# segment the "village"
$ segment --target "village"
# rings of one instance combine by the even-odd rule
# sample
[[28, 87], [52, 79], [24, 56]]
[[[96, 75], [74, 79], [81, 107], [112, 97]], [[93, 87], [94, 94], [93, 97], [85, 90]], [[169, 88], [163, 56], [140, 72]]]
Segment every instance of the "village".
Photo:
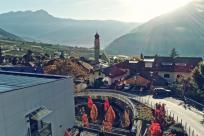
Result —
[[[144, 56], [142, 53], [137, 56], [126, 56], [120, 55], [112, 56], [108, 56], [105, 52], [100, 50], [100, 37], [98, 33], [96, 33], [94, 38], [94, 56], [88, 58], [83, 56], [78, 57], [68, 56], [62, 51], [57, 55], [50, 57], [49, 54], [41, 55], [36, 55], [29, 49], [26, 54], [21, 57], [13, 56], [9, 58], [4, 56], [2, 49], [0, 51], [0, 61], [1, 65], [0, 70], [7, 72], [20, 72], [38, 74], [43, 74], [69, 76], [73, 77], [75, 106], [75, 117], [78, 123], [76, 125], [73, 133], [83, 130], [94, 133], [106, 133], [110, 135], [119, 135], [117, 134], [134, 135], [136, 132], [141, 134], [146, 133], [155, 133], [156, 130], [158, 134], [168, 130], [168, 127], [175, 123], [175, 117], [170, 115], [172, 113], [165, 110], [165, 103], [152, 103], [150, 97], [157, 99], [162, 99], [168, 97], [175, 99], [179, 99], [182, 105], [191, 107], [196, 110], [202, 113], [203, 103], [203, 98], [202, 91], [194, 91], [197, 89], [192, 85], [192, 81], [199, 86], [199, 82], [196, 82], [196, 76], [198, 76], [200, 67], [202, 70], [203, 62], [202, 57], [180, 57], [175, 49], [172, 49], [169, 56], [161, 56], [157, 55], [153, 56]], [[159, 122], [159, 127], [155, 127], [152, 131], [148, 132], [146, 128], [148, 124], [152, 127], [157, 126]], [[186, 126], [182, 127], [182, 121], [180, 128], [183, 129], [181, 133], [185, 133]], [[169, 136], [175, 133], [168, 131], [168, 134], [166, 131], [166, 136]], [[142, 120], [143, 124], [139, 122], [139, 127], [137, 122]], [[187, 133], [194, 134], [194, 130]], [[155, 109], [155, 113], [151, 111]], [[167, 121], [172, 122], [166, 124]], [[103, 125], [103, 130], [100, 129]], [[103, 102], [104, 104], [104, 111], [103, 108]], [[134, 105], [137, 105], [136, 109]], [[148, 97], [146, 101], [144, 100]], [[88, 102], [88, 107], [86, 106]]]

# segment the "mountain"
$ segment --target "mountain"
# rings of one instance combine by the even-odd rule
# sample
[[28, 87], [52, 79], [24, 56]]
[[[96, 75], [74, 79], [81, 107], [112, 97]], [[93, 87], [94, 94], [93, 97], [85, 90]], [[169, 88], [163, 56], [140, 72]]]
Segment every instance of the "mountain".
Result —
[[41, 42], [60, 44], [76, 46], [80, 46], [91, 47], [93, 46], [93, 35], [98, 31], [101, 36], [101, 41], [103, 47], [111, 42], [116, 38], [124, 34], [129, 32], [139, 24], [135, 23], [127, 23], [109, 20], [105, 21], [95, 20], [79, 20], [59, 18], [55, 17], [51, 15], [47, 12], [43, 10], [38, 10], [36, 11], [25, 11], [11, 12], [0, 14], [0, 27], [4, 28], [10, 32], [20, 36], [24, 38], [24, 39]]
[[0, 28], [0, 39], [5, 39], [18, 40], [23, 40], [21, 38], [4, 30]]
[[136, 55], [142, 53], [145, 55], [156, 55], [154, 54], [163, 55], [169, 55], [172, 48], [176, 48], [179, 54], [185, 56], [203, 56], [204, 48], [204, 0], [195, 0], [187, 5], [178, 9], [173, 12], [159, 16], [141, 25], [127, 34], [120, 37], [116, 39], [106, 48], [107, 52], [113, 54]]

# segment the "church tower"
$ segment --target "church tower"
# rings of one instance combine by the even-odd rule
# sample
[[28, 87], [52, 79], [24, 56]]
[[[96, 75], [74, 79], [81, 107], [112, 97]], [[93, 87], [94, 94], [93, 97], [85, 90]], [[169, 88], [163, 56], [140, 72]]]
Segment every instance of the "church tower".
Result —
[[96, 33], [95, 36], [94, 46], [95, 56], [95, 61], [98, 62], [99, 62], [100, 50], [100, 37], [98, 33]]

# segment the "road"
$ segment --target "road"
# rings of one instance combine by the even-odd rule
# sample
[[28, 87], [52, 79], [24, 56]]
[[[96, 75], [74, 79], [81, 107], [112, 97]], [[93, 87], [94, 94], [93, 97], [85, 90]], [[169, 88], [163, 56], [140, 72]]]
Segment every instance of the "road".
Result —
[[[200, 123], [203, 121], [203, 117], [202, 115], [197, 113], [194, 111], [187, 108], [185, 109], [183, 105], [181, 103], [182, 101], [174, 99], [174, 98], [155, 99], [154, 99], [151, 95], [146, 95], [148, 96], [139, 96], [141, 98], [143, 98], [143, 101], [148, 101], [150, 103], [152, 102], [153, 104], [158, 103], [164, 103], [166, 104], [166, 108], [169, 114], [171, 111], [172, 115], [174, 114], [175, 120], [177, 120], [177, 115], [178, 117], [178, 121], [181, 122], [181, 118], [183, 124], [187, 123], [187, 130], [189, 134], [189, 126], [190, 126], [191, 136], [193, 136], [193, 129], [194, 131], [194, 136], [204, 136], [204, 124]], [[138, 95], [137, 97], [138, 99]]]

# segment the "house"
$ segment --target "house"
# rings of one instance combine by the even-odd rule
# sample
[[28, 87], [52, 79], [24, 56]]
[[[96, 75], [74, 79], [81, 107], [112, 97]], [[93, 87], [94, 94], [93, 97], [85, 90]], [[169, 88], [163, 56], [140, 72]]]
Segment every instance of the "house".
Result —
[[79, 60], [78, 62], [80, 66], [81, 65], [83, 68], [87, 73], [91, 73], [94, 69], [94, 67], [88, 63], [84, 61]]
[[[198, 57], [178, 57], [174, 58], [170, 57], [162, 57], [158, 56], [160, 57], [154, 57], [150, 58], [151, 57], [145, 57], [148, 58], [143, 60], [148, 60], [150, 61], [145, 61], [145, 69], [151, 70], [152, 71], [156, 73], [160, 76], [164, 78], [170, 83], [171, 83], [178, 80], [180, 78], [187, 78], [192, 76], [192, 71], [202, 60], [202, 58]], [[153, 60], [151, 62], [150, 59], [151, 59]], [[151, 58], [155, 58], [153, 59]], [[152, 69], [151, 67], [152, 65]]]
[[147, 71], [144, 71], [139, 74], [139, 75], [146, 79], [147, 80], [149, 80], [150, 81], [152, 86], [155, 87], [164, 87], [168, 85], [168, 84], [167, 80], [162, 77], [159, 75], [158, 74], [158, 73], [150, 71], [151, 72]]
[[0, 110], [1, 108], [0, 117], [0, 136], [39, 136], [43, 135], [52, 136], [62, 136], [67, 128], [72, 128], [75, 123], [75, 111], [73, 91], [73, 85], [71, 77], [56, 76], [37, 74], [31, 74], [15, 72], [10, 72], [0, 71]]
[[127, 60], [125, 61], [114, 65], [117, 67], [121, 69], [126, 70], [128, 71], [130, 75], [133, 75], [145, 70], [145, 65], [143, 61], [135, 61]]
[[139, 73], [138, 74], [131, 77], [123, 81], [124, 84], [128, 84], [136, 86], [145, 88], [149, 89], [151, 87], [163, 87], [168, 85], [168, 84], [167, 80], [166, 80], [157, 74], [157, 73], [145, 71], [143, 71]]
[[83, 61], [81, 60], [77, 62], [83, 67], [81, 68], [85, 69], [83, 70], [86, 71], [88, 76], [89, 86], [93, 86], [96, 80], [100, 78], [102, 78], [105, 76], [101, 73], [100, 68], [100, 66], [98, 64], [86, 61]]
[[148, 88], [148, 85], [149, 87], [151, 83], [152, 82], [143, 77], [139, 75], [136, 76], [134, 76], [123, 81], [124, 84], [134, 85], [135, 86], [144, 87]]
[[145, 58], [143, 59], [144, 65], [144, 67], [147, 69], [151, 69], [152, 68], [155, 61], [155, 58]]
[[116, 82], [124, 80], [129, 74], [127, 70], [121, 69], [115, 66], [110, 66], [112, 67], [109, 67], [102, 69], [102, 73], [105, 75], [104, 80], [105, 81], [109, 84], [107, 85], [111, 85]]

